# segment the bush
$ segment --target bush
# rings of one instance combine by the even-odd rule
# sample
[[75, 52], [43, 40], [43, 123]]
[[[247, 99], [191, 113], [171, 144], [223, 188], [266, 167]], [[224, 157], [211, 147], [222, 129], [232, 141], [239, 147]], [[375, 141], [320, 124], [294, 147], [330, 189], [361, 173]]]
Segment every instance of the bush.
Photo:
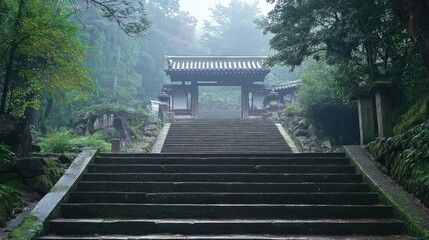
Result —
[[11, 163], [13, 161], [14, 155], [14, 154], [11, 150], [11, 148], [7, 145], [0, 143], [0, 168]]
[[84, 136], [77, 136], [72, 134], [70, 130], [66, 129], [62, 129], [58, 131], [55, 131], [46, 138], [42, 138], [39, 144], [42, 148], [42, 152], [52, 152], [56, 153], [73, 152], [79, 152], [85, 148], [99, 148], [103, 151], [109, 151], [111, 147], [110, 143], [106, 142], [105, 137], [103, 133], [96, 133], [92, 135]]
[[380, 138], [367, 145], [368, 150], [373, 156], [379, 165], [386, 174], [395, 180], [405, 189], [416, 196], [418, 198], [429, 208], [429, 120], [424, 123], [416, 126], [404, 133], [391, 138]]

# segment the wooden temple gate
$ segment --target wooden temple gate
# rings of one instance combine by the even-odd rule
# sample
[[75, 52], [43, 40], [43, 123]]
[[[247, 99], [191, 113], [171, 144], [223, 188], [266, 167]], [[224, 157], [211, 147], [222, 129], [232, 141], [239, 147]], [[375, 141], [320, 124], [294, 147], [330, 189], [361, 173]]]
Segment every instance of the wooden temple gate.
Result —
[[[264, 64], [267, 58], [266, 56], [165, 56], [165, 64], [164, 69], [166, 73], [170, 78], [172, 84], [164, 85], [163, 90], [169, 97], [169, 109], [179, 115], [189, 115], [194, 118], [198, 117], [198, 97], [199, 93], [198, 86], [241, 86], [241, 118], [249, 118], [249, 113], [258, 112], [258, 107], [262, 111], [262, 106], [257, 106], [258, 93], [261, 87], [255, 83], [264, 81], [266, 76], [270, 71]], [[249, 100], [249, 93], [252, 93], [252, 109], [250, 109]]]

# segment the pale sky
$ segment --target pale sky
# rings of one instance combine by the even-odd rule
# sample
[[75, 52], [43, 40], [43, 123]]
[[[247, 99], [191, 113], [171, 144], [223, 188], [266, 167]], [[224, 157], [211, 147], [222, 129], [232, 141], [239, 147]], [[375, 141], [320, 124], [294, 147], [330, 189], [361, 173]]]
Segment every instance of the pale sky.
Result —
[[[230, 0], [179, 0], [182, 11], [187, 11], [198, 20], [198, 27], [202, 27], [204, 20], [208, 20], [210, 17], [210, 13], [209, 8], [213, 8], [217, 4], [219, 3], [223, 5], [229, 5]], [[261, 14], [265, 15], [272, 9], [274, 5], [269, 4], [264, 0], [241, 0], [252, 5], [254, 2], [258, 2]]]

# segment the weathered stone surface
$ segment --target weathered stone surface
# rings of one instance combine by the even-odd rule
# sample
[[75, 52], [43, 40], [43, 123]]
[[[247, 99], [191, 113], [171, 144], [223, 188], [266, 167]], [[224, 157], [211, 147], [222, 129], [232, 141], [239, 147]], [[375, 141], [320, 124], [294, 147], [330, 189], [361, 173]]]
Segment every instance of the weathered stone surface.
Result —
[[49, 179], [46, 175], [40, 175], [33, 177], [29, 178], [25, 178], [23, 181], [24, 184], [32, 189], [38, 193], [43, 196], [47, 194], [53, 186], [52, 182]]
[[156, 124], [148, 124], [145, 129], [144, 131], [152, 131], [157, 130], [157, 128]]
[[331, 143], [329, 139], [325, 139], [322, 143], [322, 147], [329, 148], [327, 149], [332, 149], [332, 147]]
[[[4, 143], [10, 146], [13, 152], [18, 153], [20, 150], [25, 155], [31, 151], [31, 137], [30, 130], [29, 126], [26, 126], [27, 124], [25, 119], [15, 117], [9, 114], [0, 114], [0, 142]], [[29, 146], [25, 146], [26, 143]]]
[[294, 131], [294, 136], [296, 137], [305, 136], [307, 135], [307, 131], [303, 129], [298, 129]]
[[122, 147], [127, 148], [131, 148], [133, 145], [129, 137], [125, 127], [121, 118], [115, 118], [114, 121], [114, 126], [116, 130], [118, 133], [118, 137], [121, 141], [121, 143]]
[[43, 174], [45, 174], [48, 172], [44, 162], [43, 158], [25, 158], [20, 160], [15, 164], [15, 165], [20, 175], [26, 178], [33, 177]]
[[156, 137], [158, 133], [155, 129], [154, 131], [145, 131], [144, 134], [145, 136]]
[[317, 127], [314, 126], [314, 124], [310, 124], [310, 126], [309, 126], [307, 131], [311, 134], [313, 134], [317, 133], [318, 130]]
[[114, 117], [113, 115], [109, 115], [105, 114], [101, 116], [95, 119], [95, 120], [92, 127], [94, 131], [97, 131], [102, 129], [112, 127], [113, 125], [113, 121]]

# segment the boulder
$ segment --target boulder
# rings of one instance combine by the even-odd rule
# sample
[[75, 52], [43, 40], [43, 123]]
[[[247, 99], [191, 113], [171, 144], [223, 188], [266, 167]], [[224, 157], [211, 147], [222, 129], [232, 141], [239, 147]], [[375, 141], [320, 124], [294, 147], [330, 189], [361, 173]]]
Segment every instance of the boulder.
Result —
[[145, 131], [152, 131], [157, 130], [157, 128], [156, 124], [148, 124], [144, 130]]
[[49, 179], [47, 175], [42, 174], [34, 177], [28, 178], [23, 179], [23, 183], [27, 186], [35, 191], [42, 196], [46, 195], [50, 190], [53, 186], [52, 182]]
[[113, 126], [113, 121], [114, 117], [112, 114], [108, 115], [109, 114], [104, 114], [103, 116], [97, 117], [93, 123], [92, 128], [94, 132], [103, 129], [108, 128]]
[[58, 161], [63, 164], [69, 164], [73, 162], [73, 159], [63, 154], [58, 157]]
[[307, 135], [307, 131], [303, 129], [298, 129], [294, 131], [294, 136], [296, 137], [305, 136]]
[[314, 124], [310, 124], [307, 131], [311, 134], [316, 134], [318, 130], [317, 127], [314, 126]]
[[22, 177], [27, 178], [34, 177], [42, 174], [46, 174], [48, 171], [46, 167], [45, 162], [43, 158], [23, 158], [16, 163], [15, 166], [19, 173]]
[[325, 139], [322, 143], [322, 147], [321, 145], [322, 148], [332, 149], [332, 147], [331, 143], [329, 139]]
[[23, 155], [28, 155], [31, 151], [31, 131], [30, 126], [27, 126], [26, 120], [22, 118], [18, 118], [9, 114], [0, 114], [0, 142], [9, 145], [12, 149], [13, 152], [22, 154]]
[[156, 137], [158, 134], [159, 133], [155, 130], [153, 131], [145, 131], [144, 134], [146, 136], [152, 137]]

